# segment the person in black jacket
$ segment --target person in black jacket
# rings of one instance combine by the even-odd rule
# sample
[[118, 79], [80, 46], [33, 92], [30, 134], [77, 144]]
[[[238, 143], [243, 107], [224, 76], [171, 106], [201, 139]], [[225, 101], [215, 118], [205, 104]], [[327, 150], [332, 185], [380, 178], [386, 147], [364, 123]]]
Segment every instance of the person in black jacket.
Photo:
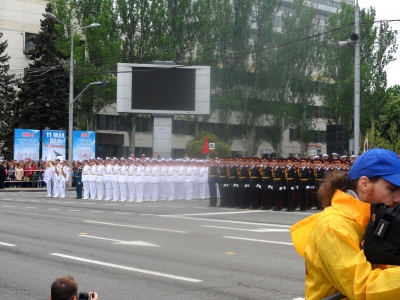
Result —
[[6, 172], [5, 167], [2, 161], [0, 164], [0, 189], [4, 189], [4, 183], [6, 176]]

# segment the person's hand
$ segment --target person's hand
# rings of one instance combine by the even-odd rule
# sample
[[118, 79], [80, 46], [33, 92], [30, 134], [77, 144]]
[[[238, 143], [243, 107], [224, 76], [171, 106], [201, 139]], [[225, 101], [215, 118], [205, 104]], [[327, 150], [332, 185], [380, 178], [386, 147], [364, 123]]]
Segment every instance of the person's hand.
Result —
[[89, 292], [88, 295], [89, 295], [89, 299], [92, 300], [99, 300], [98, 295], [96, 292]]

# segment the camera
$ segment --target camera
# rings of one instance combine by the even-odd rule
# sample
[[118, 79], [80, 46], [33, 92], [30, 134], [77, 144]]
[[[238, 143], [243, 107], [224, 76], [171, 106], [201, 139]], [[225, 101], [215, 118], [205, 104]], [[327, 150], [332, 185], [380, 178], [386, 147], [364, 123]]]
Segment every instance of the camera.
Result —
[[[89, 300], [89, 294], [87, 293], [79, 293], [78, 298], [78, 300]], [[92, 294], [92, 297], [91, 298], [95, 297], [94, 296], [93, 292]]]

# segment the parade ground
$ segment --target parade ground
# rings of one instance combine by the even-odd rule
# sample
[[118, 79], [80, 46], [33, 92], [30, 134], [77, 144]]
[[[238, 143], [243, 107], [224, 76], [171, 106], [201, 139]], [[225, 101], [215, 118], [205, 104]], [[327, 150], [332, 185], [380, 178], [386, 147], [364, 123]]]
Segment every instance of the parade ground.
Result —
[[286, 299], [304, 299], [304, 261], [296, 252], [291, 242], [289, 229], [292, 224], [316, 212], [312, 211], [291, 213], [260, 210], [236, 209], [208, 207], [209, 200], [140, 202], [118, 202], [75, 199], [76, 195], [73, 190], [68, 190], [66, 198], [47, 198], [45, 189], [37, 191], [23, 190], [3, 190], [0, 194], [0, 261], [1, 269], [0, 292], [3, 299], [49, 299], [51, 282], [57, 277], [72, 275], [79, 284], [79, 292], [96, 291], [102, 300], [121, 299], [127, 300], [138, 299], [192, 300], [197, 299]]

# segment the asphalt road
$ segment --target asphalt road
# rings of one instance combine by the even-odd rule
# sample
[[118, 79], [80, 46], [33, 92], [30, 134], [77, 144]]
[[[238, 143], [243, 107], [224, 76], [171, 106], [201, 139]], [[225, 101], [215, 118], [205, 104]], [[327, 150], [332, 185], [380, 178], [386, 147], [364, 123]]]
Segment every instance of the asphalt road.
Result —
[[207, 200], [145, 202], [139, 203], [84, 200], [76, 200], [74, 192], [68, 192], [66, 199], [46, 198], [44, 192], [1, 192], [0, 197], [0, 292], [2, 299], [48, 299], [52, 282], [56, 277], [72, 275], [78, 283], [80, 292], [93, 290], [99, 293], [100, 300], [115, 299], [169, 299], [173, 300], [216, 299], [294, 299], [304, 297], [304, 262], [297, 254], [291, 243], [289, 227], [297, 221], [311, 215], [314, 211], [289, 213], [268, 211], [209, 208]]

